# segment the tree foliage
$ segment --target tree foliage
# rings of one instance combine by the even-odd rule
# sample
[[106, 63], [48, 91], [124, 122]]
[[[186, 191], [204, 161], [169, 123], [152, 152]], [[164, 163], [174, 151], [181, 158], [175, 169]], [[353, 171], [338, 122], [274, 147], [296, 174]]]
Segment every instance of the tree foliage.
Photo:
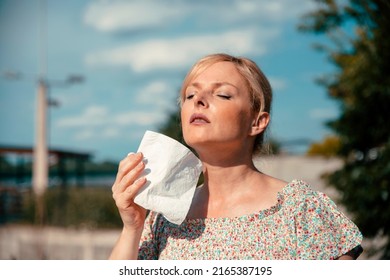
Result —
[[386, 0], [350, 0], [346, 1], [328, 0], [316, 0], [318, 9], [304, 17], [300, 26], [300, 30], [329, 35], [331, 39], [331, 48], [324, 47], [331, 61], [336, 67], [335, 73], [327, 76], [320, 81], [327, 89], [329, 96], [337, 101], [340, 106], [341, 115], [327, 124], [336, 133], [340, 140], [340, 148], [337, 154], [345, 159], [345, 163], [342, 168], [328, 177], [330, 183], [342, 192], [342, 202], [355, 217], [355, 221], [362, 231], [365, 237], [372, 237], [379, 236], [384, 237], [387, 243], [380, 251], [383, 259], [390, 259], [390, 132], [388, 123], [390, 119], [390, 2]]
[[170, 113], [165, 123], [159, 128], [159, 132], [172, 138], [175, 139], [185, 145], [186, 145], [184, 141], [182, 133], [180, 116], [180, 112], [179, 107], [177, 110]]
[[311, 144], [307, 152], [307, 155], [312, 156], [322, 156], [328, 158], [332, 157], [337, 155], [340, 149], [340, 139], [336, 136], [327, 136], [322, 142], [316, 143]]

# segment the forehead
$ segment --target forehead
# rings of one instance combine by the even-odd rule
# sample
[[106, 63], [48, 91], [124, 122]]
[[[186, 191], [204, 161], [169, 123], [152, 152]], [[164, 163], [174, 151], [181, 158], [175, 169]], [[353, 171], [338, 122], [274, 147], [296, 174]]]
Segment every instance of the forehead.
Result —
[[211, 83], [228, 82], [235, 85], [239, 87], [245, 85], [244, 79], [237, 69], [235, 65], [231, 62], [218, 62], [211, 65], [201, 72], [196, 75], [188, 84], [199, 83]]

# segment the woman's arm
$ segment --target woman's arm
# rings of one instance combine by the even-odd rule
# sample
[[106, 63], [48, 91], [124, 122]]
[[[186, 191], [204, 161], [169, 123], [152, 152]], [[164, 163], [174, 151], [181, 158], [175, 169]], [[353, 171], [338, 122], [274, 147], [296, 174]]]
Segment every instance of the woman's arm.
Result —
[[359, 245], [357, 246], [345, 254], [336, 259], [340, 260], [356, 260], [363, 251], [363, 249], [361, 245]]
[[109, 258], [109, 259], [114, 260], [125, 259], [136, 260], [138, 257], [138, 248], [140, 239], [142, 234], [142, 230], [140, 231], [129, 231], [124, 227], [119, 238], [116, 243], [113, 249]]
[[343, 255], [336, 259], [339, 260], [353, 260], [355, 259], [351, 256], [347, 254]]
[[145, 167], [142, 161], [143, 156], [140, 152], [136, 154], [130, 154], [120, 162], [116, 179], [112, 188], [113, 196], [123, 222], [123, 230], [113, 249], [109, 259], [137, 259], [138, 255], [138, 249], [140, 240], [143, 230], [146, 214], [146, 210], [134, 202], [134, 198], [138, 192], [146, 182], [146, 178], [142, 177], [138, 179]]

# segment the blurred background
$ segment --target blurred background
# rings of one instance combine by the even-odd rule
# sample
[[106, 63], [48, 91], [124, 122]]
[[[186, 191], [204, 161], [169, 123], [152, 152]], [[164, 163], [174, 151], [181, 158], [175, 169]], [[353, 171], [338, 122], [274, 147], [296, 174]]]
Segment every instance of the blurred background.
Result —
[[182, 0], [118, 1], [0, 0], [0, 259], [106, 259], [119, 233], [122, 225], [110, 193], [118, 162], [130, 152], [136, 151], [145, 130], [159, 131], [181, 141], [177, 99], [182, 80], [193, 63], [206, 54], [220, 52], [249, 57], [257, 63], [268, 77], [274, 90], [272, 119], [268, 137], [273, 153], [254, 159], [260, 169], [284, 180], [303, 179], [333, 198], [362, 231], [365, 238], [363, 259], [390, 259], [389, 229], [390, 225], [389, 181], [390, 177], [390, 134], [388, 129], [390, 92], [389, 49], [390, 6], [386, 0], [244, 0], [186, 1]]

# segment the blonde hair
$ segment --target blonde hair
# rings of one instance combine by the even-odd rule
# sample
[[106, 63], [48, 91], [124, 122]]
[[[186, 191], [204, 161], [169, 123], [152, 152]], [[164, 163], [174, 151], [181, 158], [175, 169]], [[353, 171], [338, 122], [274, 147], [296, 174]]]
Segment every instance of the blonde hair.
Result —
[[[190, 84], [192, 80], [209, 67], [214, 64], [220, 62], [229, 62], [233, 63], [238, 71], [245, 81], [251, 97], [251, 103], [253, 111], [259, 114], [263, 112], [266, 112], [270, 114], [271, 110], [272, 96], [272, 88], [267, 78], [254, 61], [244, 57], [237, 57], [222, 53], [212, 54], [204, 57], [194, 64], [188, 73], [183, 82], [180, 92], [180, 104], [182, 103], [186, 88]], [[253, 154], [264, 151], [264, 137], [265, 131], [264, 131], [256, 137], [253, 150]]]

